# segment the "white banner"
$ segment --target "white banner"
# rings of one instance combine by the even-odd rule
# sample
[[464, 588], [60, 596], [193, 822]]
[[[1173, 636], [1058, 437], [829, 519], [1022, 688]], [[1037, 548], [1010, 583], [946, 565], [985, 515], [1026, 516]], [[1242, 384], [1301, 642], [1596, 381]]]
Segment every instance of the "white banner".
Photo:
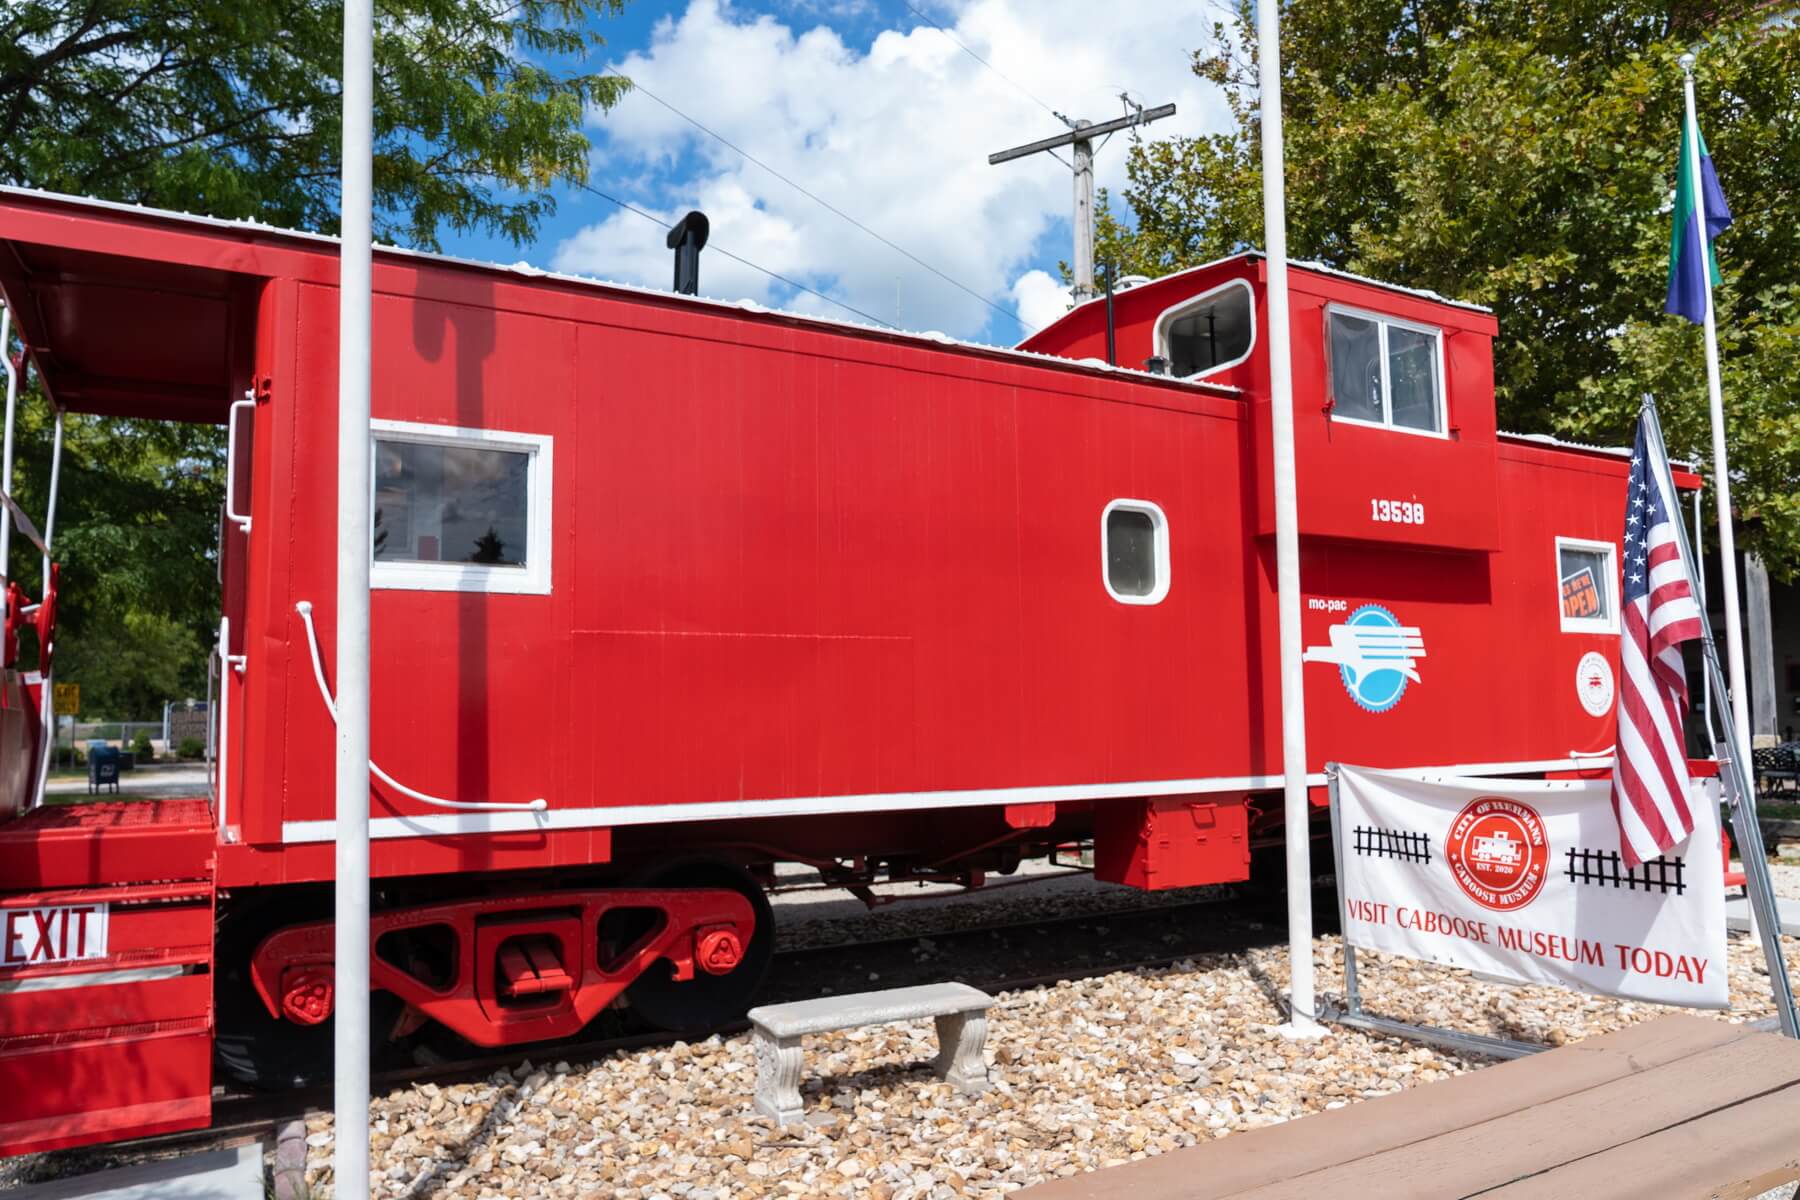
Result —
[[1718, 1008], [1728, 1007], [1723, 868], [1716, 780], [1696, 780], [1689, 801], [1696, 829], [1676, 852], [1627, 872], [1619, 856], [1619, 831], [1610, 803], [1610, 781], [1529, 781], [1464, 778], [1421, 778], [1339, 765], [1335, 819], [1337, 872], [1344, 909], [1344, 937], [1355, 946], [1458, 966], [1523, 982], [1547, 984], [1672, 1005]]

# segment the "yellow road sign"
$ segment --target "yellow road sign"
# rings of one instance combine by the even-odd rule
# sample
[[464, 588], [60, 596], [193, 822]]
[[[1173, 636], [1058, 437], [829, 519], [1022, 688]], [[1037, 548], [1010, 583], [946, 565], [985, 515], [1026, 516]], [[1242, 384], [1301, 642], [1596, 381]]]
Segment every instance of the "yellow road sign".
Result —
[[54, 684], [53, 704], [56, 713], [66, 715], [78, 715], [80, 706], [80, 685], [76, 683], [65, 683], [59, 682]]

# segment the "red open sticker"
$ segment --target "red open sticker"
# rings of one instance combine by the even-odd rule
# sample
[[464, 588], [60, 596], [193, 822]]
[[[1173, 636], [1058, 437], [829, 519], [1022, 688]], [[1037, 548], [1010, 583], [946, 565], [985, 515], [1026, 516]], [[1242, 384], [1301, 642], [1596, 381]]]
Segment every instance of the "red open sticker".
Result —
[[1591, 618], [1601, 616], [1600, 597], [1592, 569], [1584, 567], [1561, 580], [1563, 615], [1569, 618]]

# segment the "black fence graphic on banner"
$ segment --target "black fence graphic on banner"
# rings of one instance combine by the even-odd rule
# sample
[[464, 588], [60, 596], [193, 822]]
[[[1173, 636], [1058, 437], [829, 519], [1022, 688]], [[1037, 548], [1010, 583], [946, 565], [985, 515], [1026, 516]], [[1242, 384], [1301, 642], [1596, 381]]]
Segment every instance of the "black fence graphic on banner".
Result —
[[1649, 892], [1684, 894], [1687, 886], [1684, 879], [1684, 860], [1659, 857], [1645, 862], [1635, 868], [1625, 869], [1619, 852], [1571, 848], [1566, 851], [1567, 863], [1565, 875], [1569, 882]]
[[1432, 859], [1429, 836], [1425, 834], [1363, 826], [1357, 826], [1354, 830], [1353, 848], [1356, 854], [1377, 858], [1386, 858], [1415, 863], [1430, 863]]

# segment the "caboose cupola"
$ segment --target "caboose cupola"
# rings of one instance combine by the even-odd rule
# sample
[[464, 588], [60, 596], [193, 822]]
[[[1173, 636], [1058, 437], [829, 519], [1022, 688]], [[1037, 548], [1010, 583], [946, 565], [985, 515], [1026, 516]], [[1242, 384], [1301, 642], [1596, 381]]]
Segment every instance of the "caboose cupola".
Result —
[[[1312, 264], [1295, 264], [1289, 278], [1301, 534], [1307, 536], [1445, 550], [1490, 552], [1500, 547], [1495, 494], [1497, 466], [1492, 344], [1496, 324], [1487, 309]], [[1120, 289], [1113, 297], [1113, 333], [1120, 365], [1136, 365], [1192, 383], [1233, 389], [1250, 412], [1258, 452], [1250, 460], [1258, 480], [1257, 531], [1273, 534], [1268, 386], [1266, 261], [1253, 251]], [[1088, 301], [1021, 344], [1023, 349], [1078, 359], [1100, 358], [1107, 343], [1105, 302]]]

